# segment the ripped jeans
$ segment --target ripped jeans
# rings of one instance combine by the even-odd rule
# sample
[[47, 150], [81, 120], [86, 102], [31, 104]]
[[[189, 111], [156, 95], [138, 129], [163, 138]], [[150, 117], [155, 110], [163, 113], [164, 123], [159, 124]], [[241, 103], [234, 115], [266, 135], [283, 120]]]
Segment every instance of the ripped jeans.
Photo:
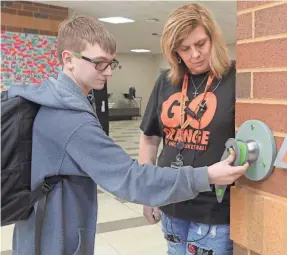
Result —
[[[168, 242], [168, 255], [233, 255], [233, 243], [230, 239], [230, 225], [211, 225], [208, 235], [204, 237], [209, 230], [209, 224], [204, 224], [196, 223], [169, 217], [166, 214], [162, 213], [161, 221], [162, 223], [162, 229]], [[201, 238], [205, 237], [198, 241], [192, 242]]]

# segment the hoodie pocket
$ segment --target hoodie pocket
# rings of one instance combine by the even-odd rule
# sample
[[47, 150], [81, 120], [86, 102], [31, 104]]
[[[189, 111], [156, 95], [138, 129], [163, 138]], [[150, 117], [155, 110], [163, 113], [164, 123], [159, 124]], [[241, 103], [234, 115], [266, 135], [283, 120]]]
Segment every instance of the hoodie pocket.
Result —
[[95, 230], [87, 229], [78, 229], [78, 245], [76, 251], [72, 254], [75, 255], [93, 255], [94, 253], [94, 248], [95, 234]]

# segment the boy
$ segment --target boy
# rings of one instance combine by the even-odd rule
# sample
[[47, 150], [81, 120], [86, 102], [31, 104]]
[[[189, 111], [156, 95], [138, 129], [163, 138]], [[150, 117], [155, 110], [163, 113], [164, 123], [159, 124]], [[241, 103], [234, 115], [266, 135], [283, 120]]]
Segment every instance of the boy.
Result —
[[[194, 168], [188, 166], [179, 169], [161, 168], [151, 165], [140, 165], [130, 157], [105, 134], [86, 97], [91, 89], [102, 89], [106, 81], [110, 76], [119, 63], [115, 59], [116, 45], [114, 37], [100, 24], [92, 18], [81, 16], [77, 16], [65, 21], [59, 26], [58, 43], [58, 55], [63, 68], [57, 79], [49, 78], [40, 86], [21, 86], [9, 88], [9, 98], [18, 95], [42, 105], [34, 123], [33, 132], [32, 166], [31, 181], [32, 189], [36, 188], [46, 176], [57, 175], [69, 175], [73, 178], [57, 184], [48, 197], [41, 235], [41, 255], [69, 255], [73, 254], [82, 255], [92, 255], [94, 251], [94, 242], [96, 230], [97, 214], [97, 184], [106, 190], [125, 200], [150, 206], [159, 206], [186, 200], [196, 197], [198, 193], [210, 190], [210, 184], [229, 184], [246, 172], [247, 166], [241, 167], [230, 167], [234, 159], [233, 153], [227, 160], [208, 167]], [[35, 254], [35, 210], [28, 220], [19, 222], [15, 225], [13, 241], [13, 254], [30, 255]]]

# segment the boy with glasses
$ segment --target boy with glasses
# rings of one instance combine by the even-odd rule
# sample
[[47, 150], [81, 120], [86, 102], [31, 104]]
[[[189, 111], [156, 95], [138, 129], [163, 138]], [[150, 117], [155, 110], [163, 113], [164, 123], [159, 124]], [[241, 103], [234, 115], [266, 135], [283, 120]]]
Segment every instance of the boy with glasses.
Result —
[[[115, 39], [103, 26], [93, 19], [85, 16], [77, 16], [63, 22], [59, 27], [58, 42], [58, 55], [63, 68], [57, 79], [49, 78], [40, 86], [18, 86], [9, 88], [9, 97], [13, 97], [18, 95], [42, 105], [34, 122], [33, 131], [31, 186], [34, 190], [47, 176], [60, 175], [66, 175], [72, 177], [57, 184], [48, 196], [45, 215], [41, 231], [40, 254], [45, 255], [94, 255], [94, 243], [97, 219], [97, 184], [106, 190], [125, 200], [150, 206], [160, 206], [190, 199], [196, 197], [198, 193], [210, 190], [210, 184], [229, 184], [246, 172], [246, 167], [234, 167], [230, 166], [234, 159], [233, 153], [227, 160], [208, 167], [193, 168], [189, 166], [177, 169], [157, 167], [149, 164], [140, 165], [129, 156], [105, 134], [87, 98], [89, 91], [102, 89], [107, 79], [111, 77], [113, 69], [117, 68], [118, 62], [115, 58], [116, 46]], [[29, 255], [38, 254], [35, 250], [35, 232], [37, 203], [34, 210], [28, 220], [17, 222], [15, 226], [13, 242], [13, 254]]]

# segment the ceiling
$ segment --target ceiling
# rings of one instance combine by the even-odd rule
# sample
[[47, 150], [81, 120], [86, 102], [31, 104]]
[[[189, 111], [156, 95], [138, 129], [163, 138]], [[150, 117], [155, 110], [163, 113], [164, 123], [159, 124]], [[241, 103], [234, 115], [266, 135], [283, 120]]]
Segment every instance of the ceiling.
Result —
[[[159, 43], [160, 37], [152, 35], [152, 33], [156, 33], [160, 34], [170, 12], [174, 9], [185, 4], [195, 2], [199, 2], [210, 10], [223, 32], [227, 44], [234, 44], [236, 41], [236, 1], [157, 1], [152, 1], [58, 1], [48, 2], [51, 4], [71, 8], [71, 13], [75, 12], [79, 14], [83, 14], [92, 16], [96, 18], [102, 18], [106, 17], [119, 16], [135, 20], [135, 23], [119, 24], [114, 24], [104, 23], [108, 30], [116, 37], [118, 53], [131, 53], [130, 49], [141, 48], [152, 50], [150, 54], [157, 54], [161, 53]], [[154, 18], [160, 20], [155, 23], [149, 23], [145, 20]], [[40, 2], [47, 3], [46, 1], [42, 1]]]

